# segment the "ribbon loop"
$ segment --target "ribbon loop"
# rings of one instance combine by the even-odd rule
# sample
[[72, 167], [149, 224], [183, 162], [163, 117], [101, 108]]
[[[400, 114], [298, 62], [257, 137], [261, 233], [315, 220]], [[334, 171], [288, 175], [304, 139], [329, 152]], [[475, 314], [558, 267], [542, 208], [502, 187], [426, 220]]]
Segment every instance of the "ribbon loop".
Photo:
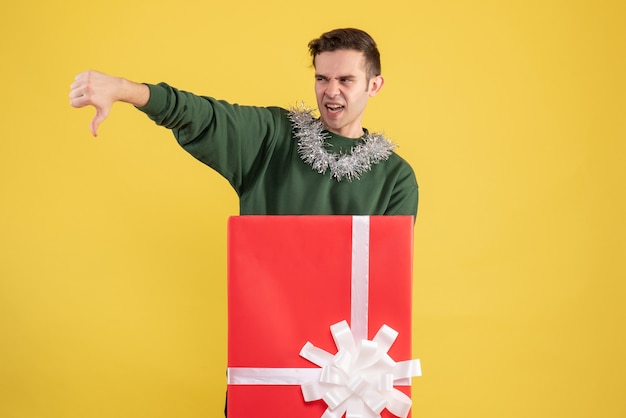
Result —
[[397, 416], [402, 418], [406, 418], [410, 410], [412, 402], [410, 398], [406, 395], [398, 390], [394, 389], [393, 391], [389, 392], [388, 400], [390, 401], [387, 409], [393, 414]]
[[380, 346], [383, 351], [386, 352], [388, 351], [395, 341], [399, 333], [393, 329], [385, 324], [384, 324], [377, 333], [373, 339], [373, 341], [377, 342]]
[[352, 395], [352, 391], [348, 387], [344, 386], [341, 386], [327, 392], [322, 398], [331, 409], [335, 409]]
[[345, 350], [352, 353], [356, 351], [356, 345], [354, 337], [352, 332], [346, 320], [344, 320], [330, 326], [332, 336], [335, 343], [339, 351]]
[[412, 360], [404, 361], [396, 363], [393, 374], [396, 376], [396, 380], [401, 379], [407, 378], [415, 376], [421, 376], [421, 364], [419, 359], [414, 359]]
[[301, 350], [300, 355], [304, 358], [321, 367], [330, 362], [334, 357], [329, 353], [315, 346], [308, 341]]

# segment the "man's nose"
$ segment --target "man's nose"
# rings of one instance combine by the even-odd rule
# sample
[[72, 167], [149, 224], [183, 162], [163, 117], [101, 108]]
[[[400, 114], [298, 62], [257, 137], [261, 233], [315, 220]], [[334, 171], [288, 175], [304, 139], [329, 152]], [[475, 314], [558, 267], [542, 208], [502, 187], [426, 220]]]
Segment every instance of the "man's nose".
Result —
[[330, 80], [327, 85], [327, 87], [325, 93], [327, 97], [332, 98], [333, 98], [339, 95], [339, 82], [336, 80]]

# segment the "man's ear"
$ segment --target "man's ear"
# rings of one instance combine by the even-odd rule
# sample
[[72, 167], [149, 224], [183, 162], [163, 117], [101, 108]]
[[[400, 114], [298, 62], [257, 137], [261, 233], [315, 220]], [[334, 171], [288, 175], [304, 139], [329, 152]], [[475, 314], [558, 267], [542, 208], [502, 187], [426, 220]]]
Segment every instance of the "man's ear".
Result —
[[376, 96], [384, 84], [384, 78], [380, 75], [372, 77], [369, 81], [369, 96], [371, 97]]

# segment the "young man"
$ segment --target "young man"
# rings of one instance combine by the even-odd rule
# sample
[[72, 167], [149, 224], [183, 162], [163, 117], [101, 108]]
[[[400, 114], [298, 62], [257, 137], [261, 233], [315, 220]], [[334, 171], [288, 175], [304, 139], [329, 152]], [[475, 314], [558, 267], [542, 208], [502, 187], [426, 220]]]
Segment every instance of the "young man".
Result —
[[133, 104], [159, 125], [171, 129], [181, 146], [199, 160], [216, 170], [230, 182], [240, 198], [240, 214], [299, 215], [311, 214], [348, 215], [417, 215], [418, 188], [413, 169], [393, 151], [394, 145], [382, 135], [370, 133], [361, 125], [368, 99], [378, 94], [384, 83], [380, 68], [380, 55], [374, 40], [366, 33], [357, 29], [338, 29], [323, 34], [309, 43], [315, 74], [315, 90], [320, 117], [316, 118], [306, 109], [288, 110], [276, 107], [241, 106], [179, 90], [164, 83], [142, 84], [92, 71], [79, 74], [71, 87], [71, 105], [78, 108], [90, 105], [96, 107], [96, 115], [91, 123], [91, 132], [96, 137], [98, 126], [108, 115], [113, 103], [119, 101]]
[[71, 105], [78, 108], [90, 105], [96, 107], [96, 115], [91, 123], [91, 132], [96, 137], [98, 126], [108, 115], [113, 103], [119, 101], [133, 104], [159, 125], [171, 129], [181, 146], [194, 156], [227, 178], [240, 197], [240, 214], [245, 215], [255, 214], [288, 215], [322, 214], [335, 215], [417, 215], [418, 187], [413, 170], [403, 159], [393, 152], [394, 145], [382, 135], [371, 134], [361, 125], [368, 99], [377, 95], [383, 85], [379, 52], [373, 38], [359, 29], [338, 29], [323, 34], [309, 43], [315, 74], [315, 90], [320, 118], [316, 118], [306, 109], [293, 110], [271, 107], [240, 106], [178, 90], [166, 84], [142, 84], [92, 71], [79, 74], [71, 87]]

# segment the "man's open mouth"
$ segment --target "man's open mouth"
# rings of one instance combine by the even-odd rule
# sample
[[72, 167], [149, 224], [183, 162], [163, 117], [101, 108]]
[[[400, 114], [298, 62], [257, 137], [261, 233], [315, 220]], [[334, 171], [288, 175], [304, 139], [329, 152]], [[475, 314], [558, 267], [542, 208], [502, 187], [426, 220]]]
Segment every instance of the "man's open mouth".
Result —
[[337, 113], [344, 109], [344, 106], [335, 104], [328, 104], [325, 106], [330, 113]]

